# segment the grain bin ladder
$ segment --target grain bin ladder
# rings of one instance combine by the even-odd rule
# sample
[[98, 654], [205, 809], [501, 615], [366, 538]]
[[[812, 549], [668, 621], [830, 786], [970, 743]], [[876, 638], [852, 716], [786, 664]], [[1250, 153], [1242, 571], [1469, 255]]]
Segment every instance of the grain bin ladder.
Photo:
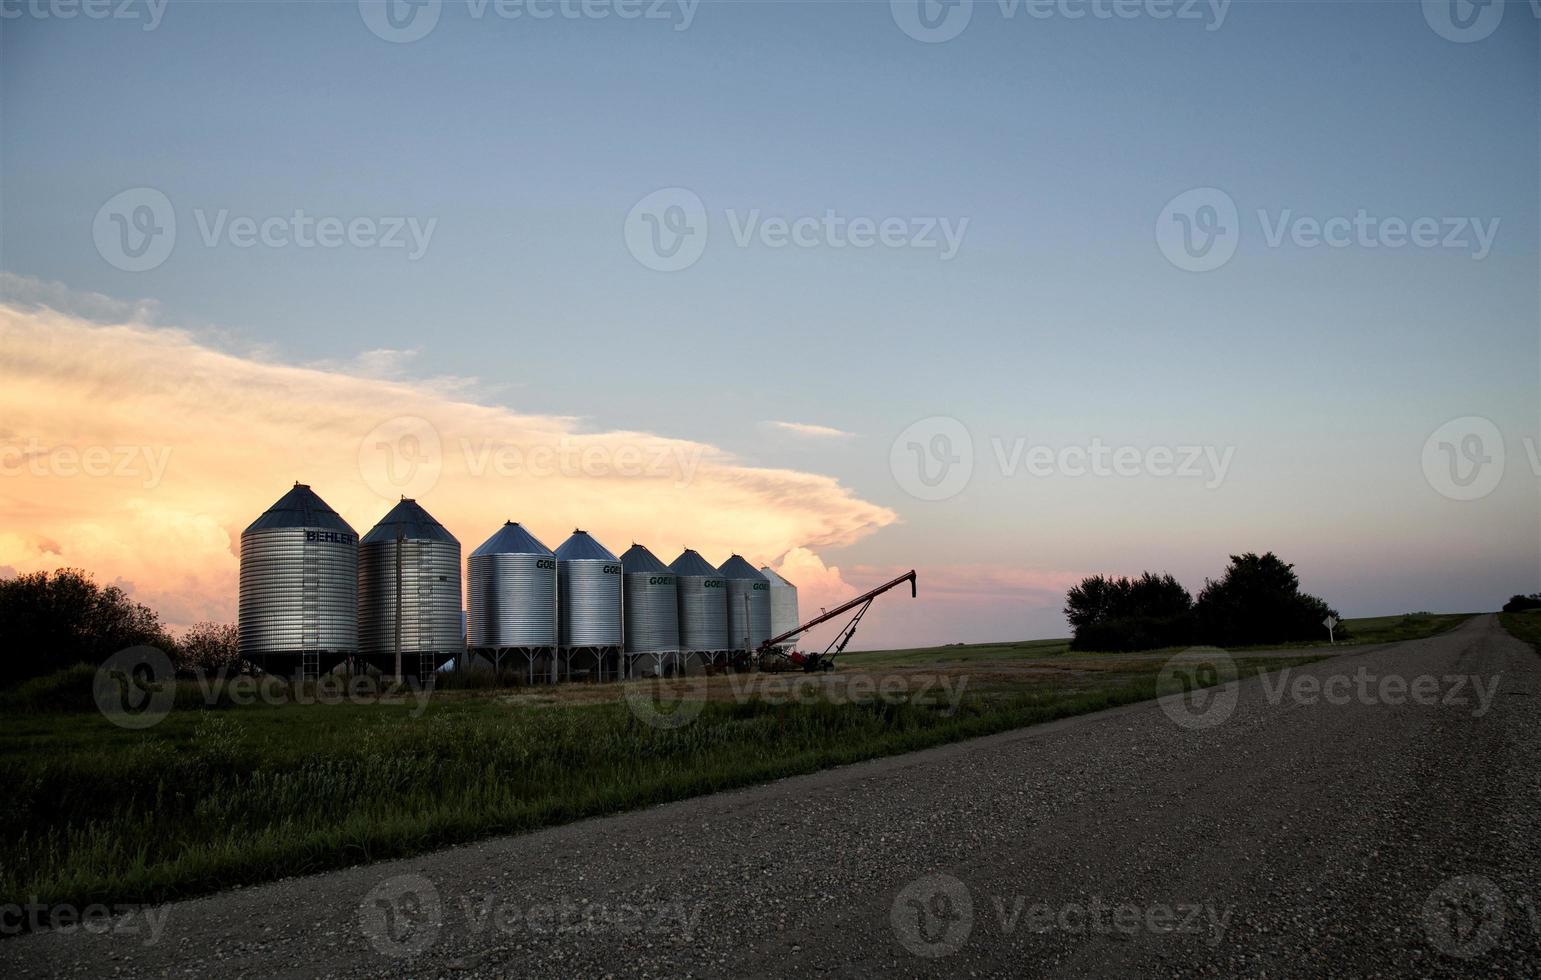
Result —
[[[913, 598], [917, 594], [916, 571], [911, 571], [822, 614], [792, 630], [767, 640], [756, 650], [756, 660], [760, 670], [779, 671], [793, 670], [816, 671], [833, 669], [835, 657], [845, 649], [865, 613], [877, 597], [906, 582], [910, 584]], [[854, 614], [838, 635], [822, 653], [783, 652], [779, 647], [818, 625], [837, 618], [853, 609]]]

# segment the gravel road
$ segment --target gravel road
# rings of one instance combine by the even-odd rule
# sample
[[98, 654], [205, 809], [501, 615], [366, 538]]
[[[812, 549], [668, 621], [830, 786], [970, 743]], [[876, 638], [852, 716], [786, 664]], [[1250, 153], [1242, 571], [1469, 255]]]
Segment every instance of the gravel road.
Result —
[[219, 894], [157, 909], [158, 939], [143, 914], [104, 934], [45, 932], [0, 941], [0, 971], [10, 976], [820, 976], [1541, 976], [1541, 658], [1483, 616], [1442, 637], [1357, 652], [1184, 699], [1137, 705], [946, 747], [428, 855]]

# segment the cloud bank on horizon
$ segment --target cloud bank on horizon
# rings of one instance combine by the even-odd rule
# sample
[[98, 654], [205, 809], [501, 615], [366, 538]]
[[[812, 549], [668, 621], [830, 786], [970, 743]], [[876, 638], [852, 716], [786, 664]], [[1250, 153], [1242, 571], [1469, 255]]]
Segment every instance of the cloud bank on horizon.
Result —
[[712, 445], [645, 432], [584, 431], [578, 419], [526, 413], [467, 400], [455, 382], [407, 380], [394, 368], [401, 351], [362, 355], [357, 365], [295, 365], [222, 351], [186, 331], [150, 325], [131, 317], [108, 324], [36, 303], [0, 301], [0, 450], [0, 565], [18, 573], [77, 566], [125, 587], [175, 627], [203, 619], [234, 621], [240, 531], [297, 481], [309, 484], [362, 534], [401, 496], [415, 496], [459, 538], [467, 554], [506, 519], [521, 521], [553, 548], [580, 526], [618, 553], [637, 540], [668, 561], [688, 545], [718, 563], [736, 551], [758, 565], [780, 559], [794, 581], [804, 577], [804, 602], [829, 603], [851, 589], [817, 552], [846, 545], [898, 520], [894, 511], [862, 500], [830, 477], [800, 471], [746, 466]]

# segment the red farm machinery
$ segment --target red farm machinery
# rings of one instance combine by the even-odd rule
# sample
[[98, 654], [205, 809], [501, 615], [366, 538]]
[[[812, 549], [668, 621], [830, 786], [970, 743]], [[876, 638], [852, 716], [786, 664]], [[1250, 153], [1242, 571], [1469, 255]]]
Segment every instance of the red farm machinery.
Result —
[[[803, 671], [812, 672], [833, 670], [836, 658], [848, 645], [862, 619], [876, 598], [907, 582], [911, 588], [912, 598], [916, 596], [916, 571], [911, 571], [832, 609], [825, 610], [818, 616], [792, 630], [770, 638], [760, 645], [754, 654], [755, 665], [762, 671]], [[790, 649], [790, 644], [804, 633], [819, 625], [839, 618], [848, 613], [854, 613], [827, 647], [821, 652], [804, 652]]]

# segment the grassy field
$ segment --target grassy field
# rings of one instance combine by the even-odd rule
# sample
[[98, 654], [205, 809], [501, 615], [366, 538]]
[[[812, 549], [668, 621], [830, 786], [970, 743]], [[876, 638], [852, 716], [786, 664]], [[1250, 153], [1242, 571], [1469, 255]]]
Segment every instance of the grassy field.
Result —
[[[1071, 652], [1068, 638], [975, 644], [955, 644], [937, 647], [848, 653], [843, 655], [849, 664], [870, 667], [929, 664], [1002, 662], [1079, 654]], [[1386, 643], [1426, 638], [1452, 629], [1476, 614], [1445, 614], [1411, 613], [1400, 615], [1343, 620], [1349, 635], [1338, 646]], [[1310, 649], [1330, 646], [1324, 629], [1321, 640], [1279, 645], [1285, 649]], [[1180, 648], [1159, 652], [1174, 653]]]
[[1500, 625], [1513, 636], [1532, 645], [1537, 651], [1541, 653], [1541, 610], [1516, 613], [1499, 613]]
[[958, 663], [982, 663], [1046, 658], [1070, 653], [1068, 638], [977, 644], [953, 644], [944, 646], [894, 650], [842, 653], [842, 662], [853, 666], [872, 667]]
[[[882, 672], [850, 668], [818, 677], [753, 675], [763, 686], [747, 689], [742, 676], [667, 682], [665, 688], [701, 714], [676, 728], [649, 726], [621, 692], [651, 698], [655, 682], [564, 686], [587, 700], [531, 702], [528, 692], [439, 691], [422, 703], [236, 704], [222, 691], [211, 701], [185, 681], [168, 716], [147, 730], [125, 730], [78, 702], [78, 686], [92, 671], [0, 700], [0, 780], [8, 789], [8, 849], [0, 874], [0, 902], [151, 902], [428, 849], [686, 797], [1018, 727], [1154, 697], [1164, 656], [1078, 657], [1082, 659], [995, 673], [957, 673], [910, 666]], [[1297, 658], [1237, 659], [1242, 676], [1320, 658], [1308, 654]], [[875, 697], [885, 677], [895, 686]]]
[[1449, 614], [1414, 613], [1399, 615], [1351, 619], [1343, 621], [1349, 630], [1351, 644], [1368, 644], [1396, 642], [1427, 638], [1450, 630], [1472, 618], [1477, 613]]

